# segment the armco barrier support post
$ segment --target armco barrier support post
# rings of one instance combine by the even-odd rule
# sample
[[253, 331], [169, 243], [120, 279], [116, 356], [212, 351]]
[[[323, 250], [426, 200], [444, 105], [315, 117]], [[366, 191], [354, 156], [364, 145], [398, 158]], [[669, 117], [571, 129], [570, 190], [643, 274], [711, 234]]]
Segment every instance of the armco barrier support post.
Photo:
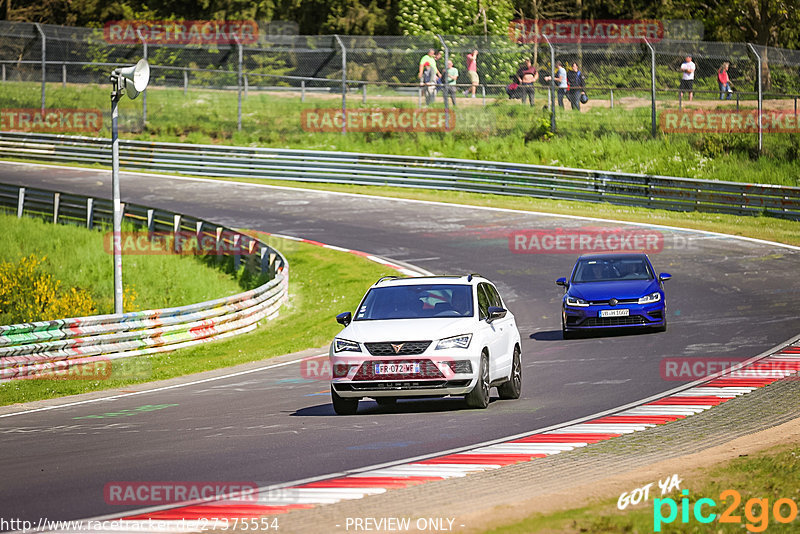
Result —
[[762, 76], [762, 59], [752, 44], [748, 43], [748, 46], [757, 59], [757, 73], [758, 95], [758, 154], [761, 156], [763, 144], [763, 99]]
[[56, 192], [54, 193], [53, 208], [53, 223], [58, 225], [58, 220], [60, 205], [60, 193]]
[[173, 217], [173, 244], [175, 252], [179, 252], [180, 247], [179, 234], [181, 226], [181, 215], [176, 213]]
[[93, 228], [94, 203], [94, 198], [88, 197], [86, 204], [86, 226], [89, 230]]
[[645, 39], [644, 41], [650, 51], [651, 57], [651, 134], [654, 139], [657, 133], [656, 101], [656, 74], [655, 51], [652, 45]]
[[18, 194], [17, 213], [17, 217], [20, 218], [22, 217], [24, 211], [24, 207], [25, 193], [26, 189], [20, 186]]
[[347, 130], [346, 127], [347, 122], [346, 107], [346, 99], [347, 67], [347, 54], [345, 45], [338, 35], [334, 35], [334, 37], [341, 49], [342, 57], [341, 65], [342, 69], [342, 133], [345, 134]]
[[152, 236], [155, 230], [154, 225], [154, 209], [147, 209], [147, 222], [148, 238], [152, 240]]
[[34, 23], [34, 25], [41, 37], [41, 112], [44, 114], [46, 99], [45, 93], [46, 89], [46, 37], [39, 23]]

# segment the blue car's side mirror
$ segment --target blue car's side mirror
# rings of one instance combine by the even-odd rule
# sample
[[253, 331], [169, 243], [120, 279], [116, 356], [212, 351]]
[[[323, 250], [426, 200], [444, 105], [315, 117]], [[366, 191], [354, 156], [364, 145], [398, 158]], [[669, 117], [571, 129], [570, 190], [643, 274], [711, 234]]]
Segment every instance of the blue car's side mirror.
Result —
[[568, 285], [567, 281], [565, 277], [561, 277], [556, 280], [556, 284], [560, 286], [566, 287]]
[[660, 273], [659, 276], [659, 280], [661, 281], [665, 281], [670, 280], [672, 276], [668, 273]]

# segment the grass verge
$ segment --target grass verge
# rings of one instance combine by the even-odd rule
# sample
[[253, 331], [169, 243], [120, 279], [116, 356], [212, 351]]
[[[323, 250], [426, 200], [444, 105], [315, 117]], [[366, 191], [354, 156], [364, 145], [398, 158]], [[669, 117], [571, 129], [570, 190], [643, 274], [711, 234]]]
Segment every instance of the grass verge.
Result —
[[[98, 314], [113, 313], [114, 292], [112, 279], [113, 257], [104, 249], [103, 242], [106, 231], [94, 231], [71, 225], [55, 225], [42, 219], [9, 215], [0, 213], [0, 225], [3, 229], [0, 239], [0, 261], [15, 262], [31, 254], [44, 258], [42, 269], [59, 281], [64, 288], [80, 288], [89, 291], [96, 305]], [[234, 276], [205, 264], [193, 257], [170, 255], [125, 255], [123, 259], [123, 285], [136, 298], [133, 302], [135, 310], [153, 309], [186, 305], [235, 294], [244, 290]], [[132, 226], [125, 225], [123, 231], [133, 230]], [[43, 320], [50, 320], [58, 317], [44, 317]]]
[[[685, 533], [708, 532], [726, 533], [731, 532], [797, 532], [799, 519], [796, 506], [800, 498], [797, 482], [800, 478], [800, 445], [785, 445], [750, 456], [745, 456], [707, 468], [695, 477], [681, 484], [681, 490], [690, 490], [687, 497], [676, 491], [661, 497], [659, 487], [651, 488], [650, 501], [621, 511], [617, 509], [617, 498], [606, 499], [581, 508], [561, 511], [550, 514], [535, 514], [521, 521], [489, 530], [487, 534], [527, 534], [547, 532], [586, 533], [656, 532], [653, 490], [656, 498], [673, 498], [677, 505], [677, 517], [670, 523], [660, 524], [660, 531]], [[775, 519], [774, 506], [779, 499], [791, 499], [795, 504], [795, 520], [784, 525]], [[717, 516], [713, 522], [706, 524], [699, 522], [694, 515], [695, 505], [702, 498], [713, 499], [715, 506], [705, 501], [702, 511], [703, 517], [715, 512]], [[719, 516], [729, 507], [732, 516], [738, 516], [733, 523], [719, 522]], [[688, 519], [683, 523], [681, 503], [682, 498], [689, 498]], [[779, 510], [783, 517], [791, 517], [790, 505], [784, 502]], [[735, 496], [722, 494], [726, 490], [736, 490], [742, 499], [735, 504]], [[768, 500], [766, 510], [749, 499]], [[665, 518], [669, 515], [669, 505], [659, 506]]]
[[[0, 384], [0, 405], [5, 405], [121, 387], [156, 380], [160, 380], [264, 359], [328, 343], [340, 328], [333, 318], [339, 312], [355, 309], [367, 286], [381, 276], [394, 272], [382, 266], [357, 256], [297, 242], [270, 238], [270, 244], [283, 252], [291, 266], [289, 303], [282, 307], [279, 318], [263, 324], [253, 332], [232, 338], [164, 354], [148, 357], [143, 376], [120, 379], [115, 377], [116, 369], [113, 365], [110, 379], [99, 381], [61, 380], [12, 381]], [[119, 368], [122, 375], [130, 375], [124, 362]]]
[[[456, 112], [455, 130], [448, 132], [353, 132], [347, 133], [310, 131], [302, 126], [301, 111], [315, 108], [338, 109], [337, 95], [307, 95], [306, 102], [300, 102], [299, 93], [252, 92], [243, 100], [242, 131], [237, 130], [237, 92], [193, 89], [186, 94], [178, 88], [151, 87], [148, 91], [148, 123], [141, 124], [141, 101], [120, 101], [120, 119], [124, 137], [150, 141], [204, 143], [378, 153], [504, 161], [694, 178], [792, 185], [800, 185], [800, 135], [785, 133], [765, 133], [763, 156], [757, 156], [757, 135], [725, 133], [712, 134], [658, 133], [654, 139], [651, 134], [649, 99], [635, 98], [637, 106], [610, 109], [598, 106], [581, 112], [557, 111], [557, 134], [549, 133], [549, 115], [541, 109], [547, 92], [538, 91], [535, 108], [502, 98], [488, 100], [486, 108], [475, 101], [460, 99]], [[48, 107], [107, 110], [108, 87], [100, 85], [48, 85], [47, 92]], [[39, 85], [31, 82], [6, 82], [0, 97], [0, 108], [39, 108]], [[364, 105], [355, 96], [347, 107], [416, 108], [416, 97], [374, 97]], [[703, 109], [731, 109], [735, 104], [704, 101]], [[110, 137], [108, 116], [98, 136]], [[660, 104], [674, 109], [678, 103], [669, 100]]]

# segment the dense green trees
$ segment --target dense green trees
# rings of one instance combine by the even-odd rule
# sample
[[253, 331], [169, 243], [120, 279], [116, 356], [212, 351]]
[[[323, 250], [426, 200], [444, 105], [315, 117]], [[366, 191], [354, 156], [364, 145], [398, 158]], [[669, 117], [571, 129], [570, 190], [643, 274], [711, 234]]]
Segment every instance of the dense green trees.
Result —
[[109, 20], [140, 18], [162, 19], [179, 18], [191, 20], [214, 19], [245, 19], [290, 21], [297, 23], [301, 34], [333, 33], [375, 35], [444, 33], [449, 34], [504, 35], [509, 19], [516, 17], [537, 18], [635, 19], [644, 18], [701, 20], [704, 24], [706, 39], [748, 41], [758, 44], [800, 49], [800, 2], [796, 0], [664, 0], [658, 3], [647, 0], [168, 0], [119, 0], [113, 3], [102, 0], [0, 0], [0, 19], [41, 22], [66, 25], [97, 26]]

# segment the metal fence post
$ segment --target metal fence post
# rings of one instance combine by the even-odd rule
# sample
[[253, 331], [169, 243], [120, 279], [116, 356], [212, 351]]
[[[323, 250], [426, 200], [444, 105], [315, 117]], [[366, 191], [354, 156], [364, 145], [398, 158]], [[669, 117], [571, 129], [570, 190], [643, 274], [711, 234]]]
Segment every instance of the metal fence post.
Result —
[[66, 64], [62, 62], [62, 88], [66, 88], [67, 80], [67, 71]]
[[188, 71], [185, 67], [183, 70], [183, 74], [184, 88], [183, 86], [184, 91], [184, 95], [187, 95], [188, 91]]
[[241, 132], [242, 126], [242, 75], [243, 53], [242, 46], [238, 39], [235, 36], [238, 53], [237, 79], [238, 93], [237, 123], [237, 130]]
[[39, 23], [33, 23], [40, 35], [42, 41], [41, 44], [41, 112], [44, 114], [46, 99], [45, 93], [46, 89], [46, 37]]
[[342, 133], [345, 134], [347, 130], [346, 127], [347, 120], [346, 109], [346, 94], [347, 86], [346, 88], [347, 78], [347, 54], [345, 45], [337, 33], [334, 37], [341, 49], [342, 55]]
[[651, 57], [651, 134], [654, 139], [657, 133], [657, 128], [656, 124], [657, 120], [656, 113], [656, 76], [655, 53], [653, 46], [645, 39], [644, 41], [650, 51]]
[[448, 101], [449, 86], [448, 88], [449, 81], [447, 77], [447, 64], [449, 60], [449, 49], [441, 34], [436, 34], [443, 48], [445, 61], [442, 73], [442, 90], [444, 98], [445, 116], [445, 128], [448, 132], [450, 128], [450, 113]]
[[[147, 91], [145, 90], [142, 95], [142, 116], [143, 124], [146, 124], [147, 118]], [[142, 34], [141, 29], [137, 29], [137, 33], [141, 42], [143, 46], [143, 57], [146, 61], [148, 58], [148, 45]]]
[[752, 44], [748, 43], [748, 46], [757, 59], [757, 73], [758, 95], [758, 154], [761, 156], [763, 144], [763, 124], [762, 120], [763, 116], [763, 100], [762, 77], [762, 59]]
[[301, 80], [301, 102], [305, 102], [306, 87], [306, 83], [305, 80]]
[[555, 83], [555, 55], [554, 48], [545, 34], [543, 36], [550, 50], [551, 61], [550, 86], [551, 121], [551, 130], [554, 134], [557, 128], [556, 119], [556, 104], [555, 100], [556, 96]]

